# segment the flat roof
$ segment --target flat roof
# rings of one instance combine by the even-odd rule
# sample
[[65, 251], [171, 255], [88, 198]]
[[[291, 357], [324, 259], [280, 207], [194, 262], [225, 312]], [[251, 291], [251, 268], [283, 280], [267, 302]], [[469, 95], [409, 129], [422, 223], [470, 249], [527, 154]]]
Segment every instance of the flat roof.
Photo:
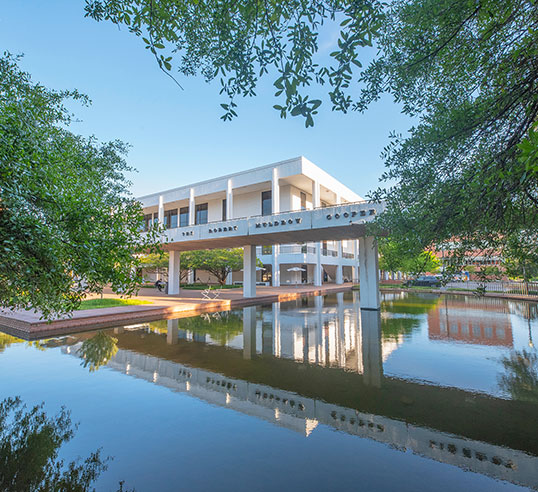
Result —
[[303, 163], [305, 160], [309, 165], [314, 167], [334, 180], [342, 187], [346, 189], [351, 195], [356, 195], [358, 200], [362, 199], [359, 195], [337, 179], [315, 164], [310, 161], [305, 157], [301, 155], [296, 157], [269, 164], [215, 177], [210, 179], [200, 181], [177, 187], [167, 189], [141, 196], [135, 198], [142, 200], [177, 191], [184, 190], [203, 185], [216, 181], [225, 180], [235, 177], [262, 170], [282, 166], [289, 163], [298, 162]]

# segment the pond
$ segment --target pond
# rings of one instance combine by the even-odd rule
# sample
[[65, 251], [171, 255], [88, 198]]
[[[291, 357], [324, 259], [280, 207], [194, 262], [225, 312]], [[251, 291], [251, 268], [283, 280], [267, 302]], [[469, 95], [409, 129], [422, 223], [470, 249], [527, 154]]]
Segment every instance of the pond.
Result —
[[[68, 462], [89, 456], [98, 449], [107, 466], [88, 479], [98, 491], [257, 490], [431, 490], [478, 491], [538, 489], [538, 354], [533, 342], [538, 322], [537, 304], [476, 297], [423, 294], [384, 294], [381, 312], [360, 311], [355, 291], [175, 320], [168, 320], [28, 342], [0, 333], [0, 437], [12, 436], [17, 408], [44, 403], [41, 413], [52, 420], [64, 406], [71, 416], [72, 433], [57, 446], [58, 458]], [[18, 466], [16, 455], [0, 449], [0, 462]], [[18, 480], [37, 473], [36, 466], [19, 470]], [[41, 456], [30, 439], [25, 448], [29, 456]], [[7, 397], [21, 397], [11, 412], [6, 407]], [[43, 469], [54, 460], [41, 459]], [[33, 427], [19, 415], [19, 424]]]

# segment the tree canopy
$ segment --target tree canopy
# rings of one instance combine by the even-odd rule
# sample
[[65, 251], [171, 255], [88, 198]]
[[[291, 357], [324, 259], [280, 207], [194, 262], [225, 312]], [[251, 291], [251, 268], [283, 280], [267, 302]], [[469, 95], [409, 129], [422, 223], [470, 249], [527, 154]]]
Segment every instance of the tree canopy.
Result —
[[[354, 75], [354, 68], [362, 66], [359, 56], [361, 48], [371, 46], [382, 19], [381, 3], [376, 0], [238, 0], [200, 0], [195, 2], [188, 0], [86, 0], [86, 15], [98, 21], [106, 20], [127, 28], [132, 33], [141, 38], [145, 46], [154, 56], [159, 67], [179, 84], [172, 74], [177, 70], [181, 75], [188, 76], [200, 74], [208, 81], [219, 79], [220, 92], [225, 99], [221, 105], [224, 111], [222, 118], [227, 121], [237, 115], [237, 101], [239, 97], [255, 96], [260, 79], [265, 76], [272, 77], [278, 102], [274, 107], [284, 118], [288, 115], [304, 117], [307, 127], [312, 126], [322, 100], [312, 98], [312, 85], [328, 86], [328, 96], [334, 110], [348, 111], [353, 101], [347, 92]], [[331, 54], [329, 63], [322, 63], [319, 44], [320, 31], [326, 23], [340, 32], [337, 45]]]
[[365, 86], [357, 109], [362, 109], [388, 91], [401, 104], [405, 113], [418, 118], [419, 123], [411, 129], [408, 136], [394, 135], [384, 154], [387, 170], [382, 179], [397, 182], [395, 186], [377, 192], [373, 197], [387, 200], [388, 212], [381, 221], [401, 241], [425, 246], [456, 238], [461, 251], [474, 248], [496, 250], [513, 235], [525, 230], [528, 236], [538, 229], [537, 139], [534, 132], [538, 113], [538, 4], [531, 0], [510, 0], [502, 2], [491, 0], [397, 0], [390, 3], [378, 42], [381, 54], [361, 76]]
[[241, 269], [243, 265], [243, 248], [233, 248], [231, 249], [218, 249], [208, 250], [190, 251], [182, 253], [180, 261], [184, 261], [188, 269], [197, 269], [204, 270], [215, 276], [222, 286], [226, 281], [227, 276], [233, 271]]
[[72, 117], [63, 104], [68, 98], [87, 103], [89, 99], [75, 91], [55, 91], [33, 82], [28, 74], [18, 68], [18, 59], [8, 54], [0, 58], [0, 307], [29, 309], [34, 307], [47, 317], [73, 311], [88, 292], [100, 292], [107, 283], [116, 292], [128, 295], [135, 291], [140, 280], [135, 274], [139, 261], [135, 254], [153, 247], [158, 230], [152, 231], [145, 237], [141, 237], [142, 208], [127, 192], [128, 182], [123, 174], [130, 169], [124, 159], [127, 149], [126, 145], [118, 141], [103, 143], [71, 133], [68, 129]]
[[[387, 4], [374, 1], [275, 0], [227, 2], [170, 0], [87, 0], [86, 15], [96, 20], [108, 20], [141, 37], [163, 71], [191, 75], [200, 73], [209, 81], [219, 77], [224, 98], [224, 120], [236, 115], [237, 96], [253, 96], [260, 77], [272, 76], [278, 103], [274, 106], [282, 115], [303, 116], [307, 126], [312, 125], [322, 100], [308, 98], [315, 86], [323, 86], [335, 111], [364, 111], [384, 94], [390, 94], [406, 114], [418, 119], [407, 135], [393, 135], [383, 154], [388, 169], [383, 177], [388, 185], [372, 194], [374, 200], [387, 200], [388, 212], [382, 216], [380, 224], [411, 251], [457, 239], [461, 251], [477, 248], [494, 251], [515, 234], [535, 234], [538, 228], [538, 2], [532, 0], [395, 0]], [[319, 58], [318, 37], [327, 24], [340, 35], [331, 56]], [[374, 45], [379, 49], [372, 63], [362, 69], [361, 48]]]
[[379, 265], [380, 269], [386, 271], [393, 272], [402, 271], [400, 272], [416, 275], [423, 273], [434, 273], [439, 271], [441, 264], [440, 260], [430, 251], [422, 251], [410, 253], [401, 243], [388, 238], [381, 238], [379, 245], [380, 258]]

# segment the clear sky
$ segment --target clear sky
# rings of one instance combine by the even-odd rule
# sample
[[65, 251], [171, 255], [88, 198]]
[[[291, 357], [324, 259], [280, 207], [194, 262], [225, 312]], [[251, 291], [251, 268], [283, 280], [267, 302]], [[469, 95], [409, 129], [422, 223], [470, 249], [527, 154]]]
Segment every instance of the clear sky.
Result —
[[[221, 120], [219, 84], [208, 84], [200, 77], [181, 78], [183, 92], [161, 72], [140, 39], [112, 24], [84, 18], [84, 0], [0, 0], [0, 49], [23, 55], [22, 68], [31, 73], [34, 80], [54, 89], [76, 89], [89, 95], [94, 103], [88, 108], [72, 106], [80, 121], [72, 125], [71, 130], [76, 133], [95, 136], [102, 141], [120, 139], [132, 145], [127, 162], [139, 171], [131, 176], [133, 193], [137, 196], [303, 155], [363, 196], [378, 185], [378, 180], [384, 169], [380, 154], [391, 131], [405, 132], [412, 123], [388, 97], [371, 107], [366, 114], [332, 112], [327, 101], [321, 107], [314, 128], [305, 129], [303, 119], [287, 117], [284, 121], [272, 107], [277, 102], [273, 97], [274, 89], [269, 80], [258, 88], [258, 97], [239, 100], [239, 117], [229, 123]], [[334, 29], [325, 33], [319, 44], [329, 53], [336, 38]]]

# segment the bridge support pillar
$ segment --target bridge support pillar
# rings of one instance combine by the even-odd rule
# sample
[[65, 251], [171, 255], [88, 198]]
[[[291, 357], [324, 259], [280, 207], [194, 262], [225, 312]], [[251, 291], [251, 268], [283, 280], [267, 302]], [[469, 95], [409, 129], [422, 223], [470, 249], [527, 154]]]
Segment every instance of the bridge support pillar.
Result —
[[318, 287], [322, 286], [323, 277], [322, 273], [321, 256], [321, 244], [322, 243], [319, 242], [315, 243], [316, 255], [316, 262], [314, 266], [314, 286]]
[[343, 268], [342, 264], [340, 264], [336, 266], [336, 284], [339, 285], [343, 284], [344, 283], [343, 276]]
[[280, 250], [280, 245], [273, 245], [272, 250], [272, 287], [280, 287], [280, 260], [279, 256]]
[[244, 246], [243, 271], [243, 296], [247, 298], [251, 298], [256, 297], [256, 246], [252, 245]]
[[360, 289], [360, 308], [365, 309], [376, 310], [380, 309], [379, 275], [378, 260], [378, 251], [377, 242], [374, 237], [362, 237], [359, 239]]
[[168, 283], [168, 294], [171, 295], [179, 294], [180, 288], [180, 252], [171, 250], [169, 253]]

